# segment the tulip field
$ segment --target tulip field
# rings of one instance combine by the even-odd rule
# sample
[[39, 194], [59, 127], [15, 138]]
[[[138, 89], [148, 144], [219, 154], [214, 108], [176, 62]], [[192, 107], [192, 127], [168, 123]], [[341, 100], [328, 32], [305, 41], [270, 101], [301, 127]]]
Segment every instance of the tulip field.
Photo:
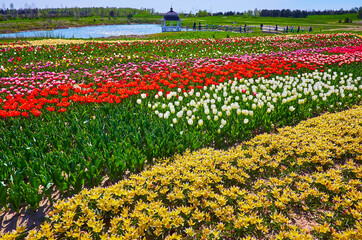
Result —
[[[362, 66], [362, 38], [353, 34], [339, 33], [309, 35], [244, 37], [238, 38], [99, 43], [95, 42], [53, 45], [0, 44], [0, 210], [6, 211], [24, 208], [38, 208], [41, 201], [50, 197], [56, 188], [64, 196], [76, 195], [72, 198], [58, 201], [46, 222], [38, 230], [30, 233], [28, 239], [71, 239], [81, 237], [85, 239], [232, 239], [282, 239], [329, 239], [333, 238], [356, 239], [362, 236], [362, 191], [361, 187], [362, 119]], [[311, 229], [303, 229], [291, 220], [293, 215], [301, 212], [313, 216]], [[13, 235], [7, 234], [2, 239], [11, 239]], [[102, 189], [101, 184], [111, 186]]]

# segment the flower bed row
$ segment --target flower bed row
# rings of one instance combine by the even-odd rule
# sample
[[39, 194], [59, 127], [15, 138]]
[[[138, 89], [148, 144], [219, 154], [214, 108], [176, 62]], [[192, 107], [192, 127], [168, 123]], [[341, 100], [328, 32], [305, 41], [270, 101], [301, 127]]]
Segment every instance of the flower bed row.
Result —
[[[278, 130], [278, 134], [266, 134], [260, 135], [241, 145], [226, 151], [221, 150], [205, 149], [175, 157], [107, 188], [86, 189], [72, 198], [59, 201], [55, 204], [53, 211], [48, 214], [49, 218], [38, 231], [31, 231], [27, 239], [77, 239], [208, 239], [213, 238], [230, 239], [296, 239], [360, 239], [362, 235], [361, 223], [362, 217], [362, 170], [361, 166], [362, 158], [362, 106], [341, 113], [329, 114], [304, 121], [294, 128], [288, 127]], [[4, 235], [1, 239], [12, 239], [16, 233]], [[298, 221], [304, 219], [303, 225]]]
[[82, 76], [82, 83], [78, 84], [70, 72], [34, 72], [27, 76], [16, 73], [10, 77], [4, 77], [0, 79], [0, 118], [22, 116], [27, 117], [31, 115], [38, 116], [44, 112], [52, 111], [65, 112], [72, 103], [81, 102], [81, 103], [102, 102], [119, 103], [130, 96], [145, 93], [151, 94], [158, 91], [167, 92], [180, 88], [185, 91], [195, 88], [202, 88], [209, 85], [217, 85], [226, 81], [235, 79], [261, 77], [268, 78], [280, 75], [295, 75], [319, 69], [324, 72], [326, 65], [336, 71], [341, 65], [352, 65], [356, 64], [357, 68], [350, 68], [359, 77], [362, 73], [359, 67], [362, 57], [362, 46], [357, 47], [329, 48], [324, 51], [337, 51], [339, 54], [323, 54], [305, 51], [286, 52], [277, 57], [273, 54], [261, 56], [248, 55], [210, 59], [189, 60], [185, 61], [177, 60], [173, 63], [162, 61], [134, 64], [119, 64], [110, 69], [106, 65], [104, 70], [93, 72], [84, 69], [81, 71], [73, 69], [73, 73]]
[[222, 142], [226, 139], [232, 143], [239, 139], [243, 139], [252, 131], [260, 128], [270, 131], [277, 124], [282, 125], [310, 117], [322, 108], [331, 111], [336, 111], [361, 101], [362, 89], [362, 77], [353, 78], [352, 74], [342, 76], [336, 72], [327, 71], [321, 72], [305, 73], [294, 77], [280, 76], [270, 79], [261, 78], [253, 79], [236, 79], [216, 85], [205, 86], [198, 91], [192, 90], [184, 93], [182, 89], [167, 92], [164, 96], [161, 91], [154, 96], [155, 100], [151, 100], [144, 94], [136, 102], [143, 107], [148, 107], [157, 116], [167, 122], [170, 126], [180, 130], [182, 134], [187, 131], [192, 131], [194, 136], [205, 135], [211, 139], [205, 142], [214, 141], [217, 147], [222, 146]]
[[284, 52], [289, 51], [294, 51], [306, 49], [314, 49], [314, 51], [321, 53], [330, 48], [360, 46], [362, 39], [356, 35], [350, 34], [321, 34], [317, 35], [280, 36], [272, 37], [235, 38], [218, 40], [209, 39], [139, 42], [111, 43], [97, 43], [73, 44], [44, 46], [32, 46], [0, 48], [0, 77], [7, 77], [10, 73], [27, 74], [32, 72], [49, 71], [67, 72], [71, 68], [81, 71], [84, 69], [103, 69], [105, 64], [114, 65], [121, 63], [150, 61], [164, 59], [181, 59], [218, 58], [229, 56], [252, 54], [262, 55], [275, 53], [279, 55]]

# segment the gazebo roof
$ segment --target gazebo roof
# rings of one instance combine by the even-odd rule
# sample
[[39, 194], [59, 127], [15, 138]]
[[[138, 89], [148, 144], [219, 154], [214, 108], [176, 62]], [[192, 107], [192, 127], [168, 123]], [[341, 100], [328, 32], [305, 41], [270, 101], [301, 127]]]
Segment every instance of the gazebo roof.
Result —
[[173, 8], [171, 7], [170, 11], [165, 14], [163, 19], [160, 20], [173, 21], [179, 21], [181, 20], [177, 13], [173, 11]]

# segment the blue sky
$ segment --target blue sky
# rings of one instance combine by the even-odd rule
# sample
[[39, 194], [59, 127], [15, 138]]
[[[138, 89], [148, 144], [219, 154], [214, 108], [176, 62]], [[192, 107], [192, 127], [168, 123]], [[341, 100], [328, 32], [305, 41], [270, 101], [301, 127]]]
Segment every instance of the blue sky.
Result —
[[176, 12], [196, 12], [199, 10], [206, 10], [210, 12], [240, 11], [240, 12], [257, 9], [283, 9], [318, 10], [331, 9], [335, 10], [343, 8], [343, 9], [348, 10], [354, 7], [358, 7], [362, 6], [362, 0], [251, 0], [253, 1], [247, 0], [0, 0], [0, 8], [9, 8], [12, 2], [15, 8], [35, 7], [39, 8], [54, 7], [126, 7], [141, 8], [153, 8], [158, 12], [167, 12], [171, 4]]

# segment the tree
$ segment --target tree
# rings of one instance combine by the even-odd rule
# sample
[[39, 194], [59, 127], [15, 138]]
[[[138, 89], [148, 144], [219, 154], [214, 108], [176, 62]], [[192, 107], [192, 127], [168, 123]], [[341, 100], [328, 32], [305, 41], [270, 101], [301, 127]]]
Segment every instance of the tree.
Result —
[[114, 18], [115, 16], [114, 10], [111, 10], [109, 13], [109, 17], [110, 17]]
[[208, 10], [199, 10], [197, 14], [197, 17], [205, 17], [211, 15], [206, 11]]
[[216, 12], [218, 13], [213, 13], [213, 16], [219, 16], [223, 15], [223, 12]]
[[302, 13], [301, 10], [294, 10], [293, 12], [293, 16], [294, 18], [298, 18], [302, 17]]
[[289, 9], [282, 9], [281, 12], [281, 17], [290, 17], [291, 15], [291, 10]]
[[252, 10], [249, 10], [243, 14], [247, 16], [249, 17], [253, 16], [253, 11]]
[[254, 10], [253, 16], [255, 17], [259, 17], [260, 16], [260, 12], [256, 7]]
[[360, 7], [358, 11], [357, 17], [358, 19], [362, 19], [362, 7]]

